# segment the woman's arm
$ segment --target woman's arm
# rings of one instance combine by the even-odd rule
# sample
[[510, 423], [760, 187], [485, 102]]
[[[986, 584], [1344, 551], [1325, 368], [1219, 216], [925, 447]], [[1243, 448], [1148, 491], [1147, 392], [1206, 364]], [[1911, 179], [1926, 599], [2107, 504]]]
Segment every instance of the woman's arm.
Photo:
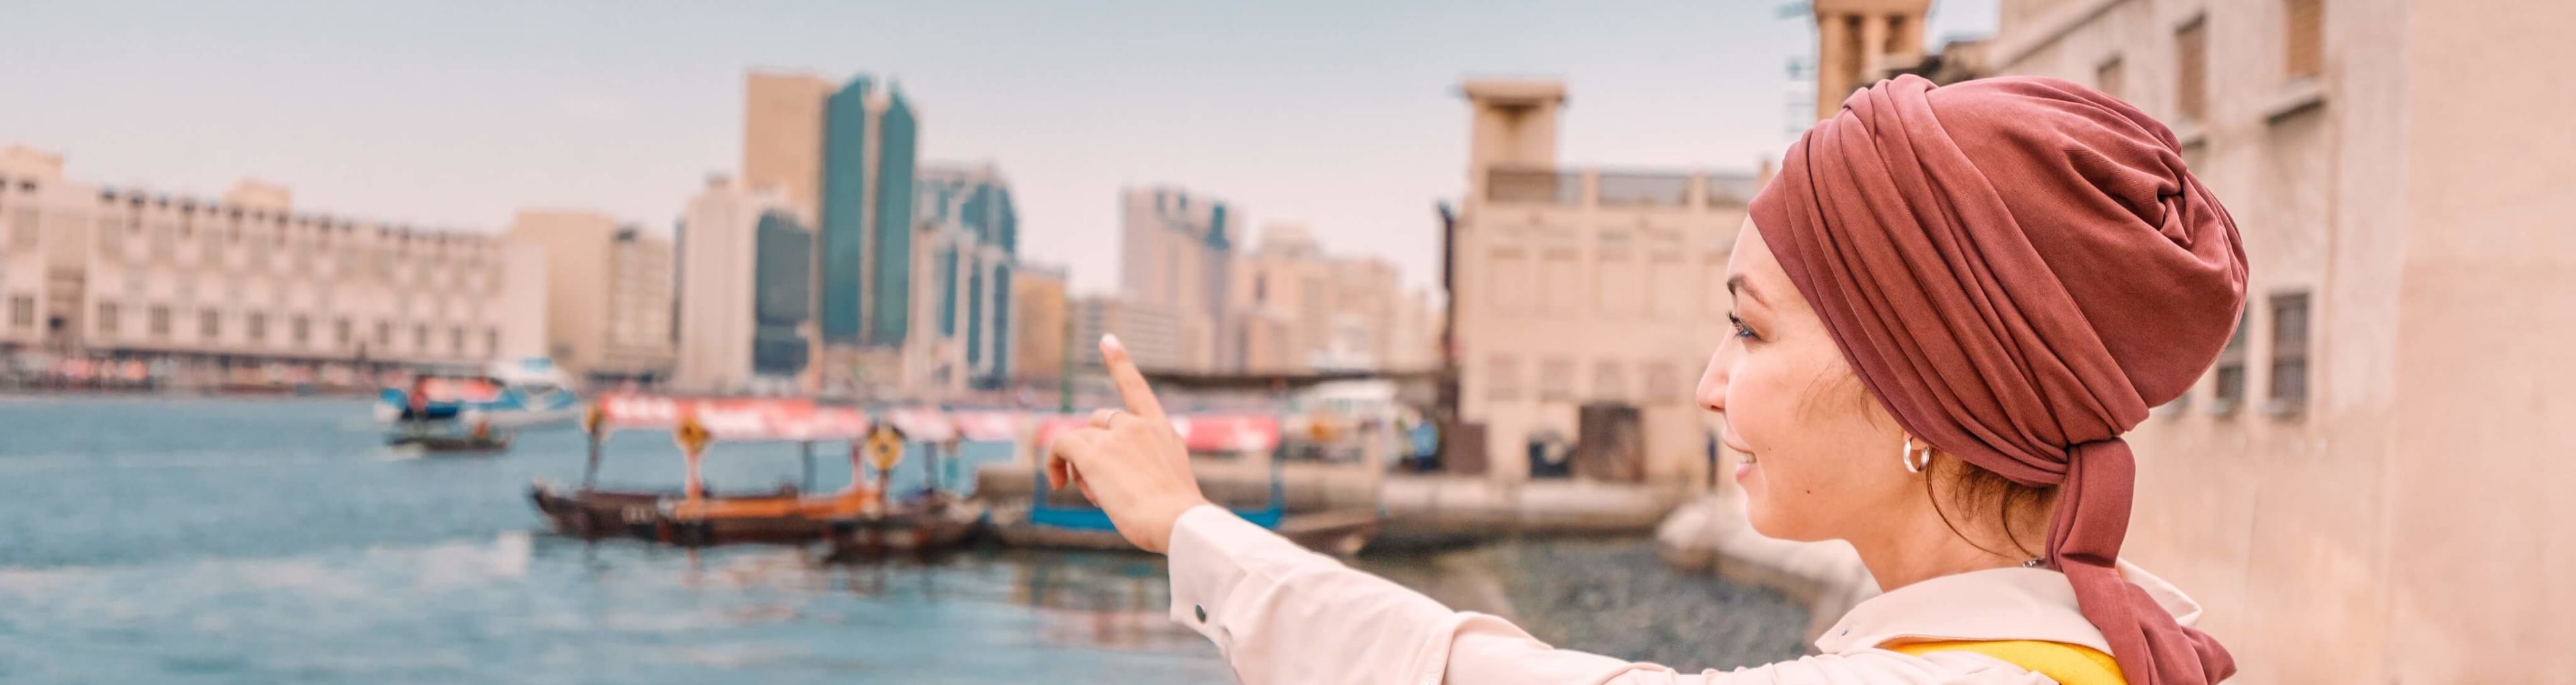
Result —
[[1108, 514], [1121, 534], [1142, 549], [1170, 554], [1174, 618], [1214, 641], [1247, 685], [1363, 684], [1560, 685], [1737, 685], [1872, 684], [1953, 682], [1922, 673], [1923, 660], [1883, 652], [1871, 656], [1816, 657], [1727, 673], [1679, 674], [1668, 668], [1550, 647], [1497, 617], [1454, 611], [1408, 589], [1317, 555], [1208, 503], [1197, 486], [1181, 441], [1125, 349], [1111, 336], [1101, 346], [1105, 364], [1128, 409], [1095, 413], [1090, 426], [1057, 436], [1047, 449], [1050, 486], [1079, 488]]

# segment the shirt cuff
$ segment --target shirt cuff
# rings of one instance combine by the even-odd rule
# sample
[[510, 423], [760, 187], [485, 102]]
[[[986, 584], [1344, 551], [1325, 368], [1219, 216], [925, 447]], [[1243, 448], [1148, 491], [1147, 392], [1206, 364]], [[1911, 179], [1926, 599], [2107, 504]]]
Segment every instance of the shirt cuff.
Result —
[[1207, 637], [1230, 657], [1233, 651], [1227, 621], [1231, 618], [1227, 600], [1261, 559], [1283, 553], [1297, 555], [1308, 554], [1292, 543], [1215, 505], [1202, 505], [1186, 511], [1174, 524], [1168, 551], [1172, 619]]

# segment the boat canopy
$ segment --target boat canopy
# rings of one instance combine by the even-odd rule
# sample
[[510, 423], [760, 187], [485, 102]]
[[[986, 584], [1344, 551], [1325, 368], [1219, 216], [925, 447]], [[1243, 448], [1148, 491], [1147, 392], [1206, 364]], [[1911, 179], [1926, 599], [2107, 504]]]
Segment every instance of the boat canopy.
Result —
[[[1280, 424], [1276, 416], [1261, 414], [1203, 414], [1171, 417], [1175, 431], [1181, 436], [1187, 450], [1194, 453], [1224, 453], [1265, 452], [1275, 449], [1280, 441]], [[1058, 416], [1041, 422], [1037, 431], [1035, 443], [1042, 452], [1057, 434], [1087, 425], [1087, 417]]]
[[673, 430], [683, 417], [694, 417], [712, 440], [732, 442], [782, 441], [801, 442], [858, 440], [866, 435], [871, 423], [865, 413], [855, 408], [819, 406], [810, 400], [791, 398], [684, 398], [616, 393], [597, 398], [583, 425], [592, 434], [602, 436], [621, 430], [650, 429]]

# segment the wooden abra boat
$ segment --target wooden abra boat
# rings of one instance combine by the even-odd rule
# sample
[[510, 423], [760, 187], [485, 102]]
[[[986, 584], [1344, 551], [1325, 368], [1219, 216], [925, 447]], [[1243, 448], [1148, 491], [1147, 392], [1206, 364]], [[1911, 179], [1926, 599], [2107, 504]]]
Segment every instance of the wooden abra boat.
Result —
[[[901, 458], [902, 436], [889, 425], [871, 431], [869, 419], [856, 409], [821, 407], [802, 399], [690, 399], [621, 395], [601, 398], [583, 420], [591, 445], [582, 486], [569, 492], [542, 481], [531, 484], [530, 499], [557, 531], [587, 538], [626, 537], [687, 546], [745, 543], [804, 544], [852, 536], [884, 541], [894, 549], [930, 549], [961, 544], [979, 529], [984, 518], [979, 507], [935, 490], [888, 497], [884, 478]], [[846, 441], [852, 464], [852, 481], [839, 491], [808, 495], [800, 486], [782, 486], [766, 493], [718, 494], [703, 484], [700, 468], [705, 450], [715, 442], [795, 442], [803, 445], [809, 482], [814, 443]], [[686, 480], [680, 492], [608, 490], [596, 487], [595, 479], [604, 438], [618, 429], [670, 428], [686, 459]]]

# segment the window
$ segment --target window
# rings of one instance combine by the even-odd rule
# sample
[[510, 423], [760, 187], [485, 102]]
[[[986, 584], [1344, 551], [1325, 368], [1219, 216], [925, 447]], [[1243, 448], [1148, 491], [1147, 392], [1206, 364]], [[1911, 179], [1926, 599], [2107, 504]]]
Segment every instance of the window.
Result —
[[1493, 254], [1492, 265], [1492, 289], [1496, 311], [1504, 313], [1525, 313], [1533, 308], [1537, 289], [1526, 251], [1520, 248], [1497, 249]]
[[1519, 366], [1516, 359], [1506, 356], [1497, 356], [1487, 361], [1487, 398], [1495, 400], [1515, 400], [1519, 398], [1520, 392]]
[[113, 302], [97, 302], [96, 311], [96, 330], [102, 337], [114, 337], [118, 331], [118, 308]]
[[1598, 262], [1595, 266], [1599, 310], [1608, 313], [1631, 314], [1642, 310], [1646, 298], [1644, 282], [1648, 274], [1636, 262], [1630, 234], [1624, 230], [1604, 230], [1600, 236]]
[[1617, 361], [1596, 361], [1592, 386], [1592, 397], [1597, 400], [1625, 402], [1630, 399], [1623, 367]]
[[2121, 57], [2115, 56], [2097, 66], [2096, 73], [2096, 89], [2111, 96], [2124, 99], [2125, 79], [2124, 61]]
[[484, 349], [486, 355], [497, 355], [500, 334], [497, 328], [487, 328], [484, 335], [485, 341]]
[[462, 327], [451, 327], [450, 344], [450, 353], [460, 355], [464, 353], [465, 332]]
[[10, 303], [10, 313], [11, 327], [19, 329], [25, 329], [34, 327], [36, 318], [35, 309], [35, 297], [27, 295], [19, 295], [11, 298]]
[[2304, 409], [2308, 393], [2309, 295], [2303, 292], [2274, 295], [2271, 299], [2271, 328], [2272, 336], [2268, 400], [2265, 405], [2265, 413], [2276, 416], [2295, 416]]
[[1584, 295], [1589, 289], [1585, 287], [1582, 262], [1573, 250], [1549, 250], [1543, 255], [1544, 271], [1543, 296], [1546, 302], [1545, 311], [1554, 314], [1581, 314], [1584, 309]]
[[375, 327], [374, 344], [379, 347], [386, 347], [391, 345], [391, 323], [387, 321], [378, 321]]
[[2238, 326], [2221, 352], [2213, 370], [2213, 400], [2209, 409], [2210, 413], [2217, 415], [2230, 415], [2243, 400], [2245, 381], [2245, 338], [2250, 322], [2250, 308], [2240, 319]]
[[310, 332], [309, 319], [305, 316], [299, 315], [291, 318], [290, 331], [292, 343], [299, 347], [304, 346], [310, 341]]
[[2284, 0], [2285, 40], [2285, 76], [2292, 80], [2315, 78], [2321, 74], [2324, 59], [2322, 28], [2324, 0]]
[[13, 212], [11, 222], [12, 234], [11, 238], [15, 249], [22, 250], [32, 250], [38, 243], [38, 226], [36, 209], [29, 207], [20, 207]]
[[1542, 362], [1538, 380], [1540, 399], [1544, 401], [1570, 401], [1574, 399], [1573, 387], [1575, 366], [1571, 360], [1561, 359], [1550, 359]]
[[350, 320], [344, 316], [334, 320], [334, 347], [347, 347], [351, 341], [352, 328]]
[[415, 351], [426, 351], [429, 346], [429, 327], [424, 324], [415, 324], [412, 346]]
[[2195, 18], [2175, 31], [2176, 63], [2176, 110], [2178, 118], [2188, 121], [2203, 121], [2208, 119], [2206, 18]]
[[246, 315], [246, 331], [248, 339], [255, 343], [265, 341], [265, 315], [261, 313], [251, 313]]
[[156, 339], [165, 339], [169, 337], [171, 312], [169, 307], [165, 305], [156, 305], [149, 308], [148, 319], [148, 329], [151, 336]]

